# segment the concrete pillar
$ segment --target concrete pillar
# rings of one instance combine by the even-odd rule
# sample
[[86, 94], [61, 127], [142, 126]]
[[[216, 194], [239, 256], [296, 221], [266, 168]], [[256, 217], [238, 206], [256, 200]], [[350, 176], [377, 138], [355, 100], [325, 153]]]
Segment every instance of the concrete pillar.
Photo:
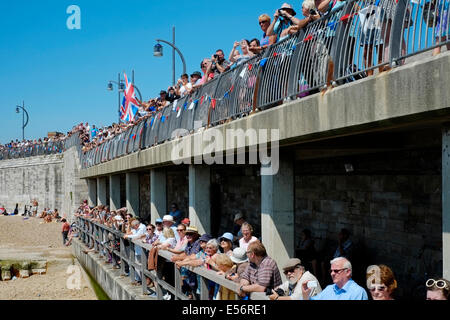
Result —
[[279, 170], [276, 175], [261, 175], [261, 207], [262, 219], [261, 223], [262, 229], [262, 241], [267, 251], [268, 255], [276, 261], [279, 268], [289, 259], [293, 257], [295, 252], [294, 243], [294, 160], [292, 155], [286, 155], [282, 158], [280, 155]]
[[97, 205], [97, 180], [95, 179], [88, 179], [88, 205], [92, 207]]
[[443, 129], [442, 140], [442, 234], [443, 244], [442, 248], [443, 260], [443, 277], [446, 279], [450, 279], [450, 125], [448, 125]]
[[106, 178], [104, 177], [100, 177], [102, 178], [97, 178], [97, 204], [100, 205], [105, 205], [107, 204], [106, 193]]
[[126, 206], [128, 210], [128, 212], [132, 214], [134, 216], [139, 216], [139, 177], [137, 173], [126, 173]]
[[120, 176], [118, 175], [113, 175], [109, 176], [110, 199], [110, 210], [113, 211], [120, 209]]
[[151, 221], [154, 225], [157, 218], [161, 218], [161, 220], [166, 213], [167, 215], [167, 208], [166, 185], [166, 173], [165, 169], [152, 169], [150, 172], [150, 186], [151, 216]]
[[192, 225], [197, 227], [200, 234], [211, 232], [211, 221], [210, 198], [210, 166], [189, 165], [189, 218]]

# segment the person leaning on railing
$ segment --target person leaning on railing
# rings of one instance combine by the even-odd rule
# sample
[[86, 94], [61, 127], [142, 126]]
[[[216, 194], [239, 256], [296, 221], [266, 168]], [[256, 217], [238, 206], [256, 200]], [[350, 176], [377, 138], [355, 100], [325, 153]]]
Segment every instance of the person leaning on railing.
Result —
[[284, 3], [281, 8], [276, 10], [274, 14], [274, 18], [272, 22], [268, 28], [266, 33], [270, 36], [275, 35], [277, 36], [277, 43], [290, 35], [298, 32], [302, 28], [306, 26], [310, 21], [311, 23], [311, 18], [309, 17], [302, 19], [295, 18], [296, 12], [290, 4]]
[[263, 244], [258, 240], [249, 244], [247, 250], [247, 254], [250, 264], [242, 275], [240, 281], [239, 296], [244, 297], [253, 292], [265, 292], [269, 289], [272, 289], [282, 284], [281, 277], [277, 264], [273, 259], [269, 257]]

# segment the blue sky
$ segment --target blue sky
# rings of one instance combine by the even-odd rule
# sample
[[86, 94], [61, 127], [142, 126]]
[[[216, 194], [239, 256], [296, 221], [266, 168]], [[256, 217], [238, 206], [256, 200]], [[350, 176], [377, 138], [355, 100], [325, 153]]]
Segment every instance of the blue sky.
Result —
[[[172, 50], [165, 44], [163, 58], [152, 57], [156, 38], [172, 41], [172, 26], [176, 26], [176, 44], [185, 56], [188, 73], [198, 70], [202, 58], [211, 56], [216, 49], [223, 48], [227, 57], [235, 40], [261, 38], [261, 33], [258, 23], [258, 16], [263, 13], [272, 14], [283, 2], [269, 1], [203, 1], [156, 1], [132, 0], [128, 1], [78, 0], [19, 0], [0, 2], [0, 106], [4, 119], [0, 136], [0, 144], [22, 136], [22, 114], [15, 114], [15, 106], [23, 101], [30, 115], [30, 122], [24, 132], [27, 139], [47, 136], [47, 132], [55, 131], [66, 132], [78, 123], [87, 121], [91, 124], [108, 125], [116, 121], [118, 104], [117, 92], [106, 91], [108, 80], [116, 80], [118, 73], [125, 71], [131, 79], [131, 70], [135, 69], [135, 80], [145, 99], [156, 96], [160, 90], [169, 86], [172, 80]], [[78, 5], [81, 10], [81, 30], [69, 30], [65, 24], [70, 15], [65, 12], [70, 5]], [[177, 55], [177, 77], [181, 74], [183, 66]], [[301, 14], [300, 1], [292, 3], [297, 12]]]

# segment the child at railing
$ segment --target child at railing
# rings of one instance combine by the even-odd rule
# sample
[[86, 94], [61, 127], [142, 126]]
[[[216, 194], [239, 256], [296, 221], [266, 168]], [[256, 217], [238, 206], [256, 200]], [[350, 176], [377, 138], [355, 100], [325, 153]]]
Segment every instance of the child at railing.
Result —
[[[228, 276], [235, 276], [237, 267], [233, 262], [227, 254], [219, 254], [216, 258], [216, 264], [219, 271], [216, 273], [219, 275], [224, 275], [226, 279]], [[216, 300], [237, 300], [237, 296], [235, 292], [223, 286], [220, 286], [217, 294], [215, 297]]]

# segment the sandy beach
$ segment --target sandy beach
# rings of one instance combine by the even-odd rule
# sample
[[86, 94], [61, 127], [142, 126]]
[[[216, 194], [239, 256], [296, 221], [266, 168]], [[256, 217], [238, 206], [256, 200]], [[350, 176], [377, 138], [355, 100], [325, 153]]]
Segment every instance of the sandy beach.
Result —
[[62, 243], [61, 228], [62, 224], [54, 222], [47, 224], [43, 223], [43, 219], [33, 218], [26, 220], [20, 216], [0, 216], [0, 260], [48, 260], [47, 271], [46, 275], [33, 275], [27, 278], [5, 281], [0, 281], [0, 300], [98, 300], [91, 286], [87, 277], [72, 256], [70, 247], [66, 247]]

